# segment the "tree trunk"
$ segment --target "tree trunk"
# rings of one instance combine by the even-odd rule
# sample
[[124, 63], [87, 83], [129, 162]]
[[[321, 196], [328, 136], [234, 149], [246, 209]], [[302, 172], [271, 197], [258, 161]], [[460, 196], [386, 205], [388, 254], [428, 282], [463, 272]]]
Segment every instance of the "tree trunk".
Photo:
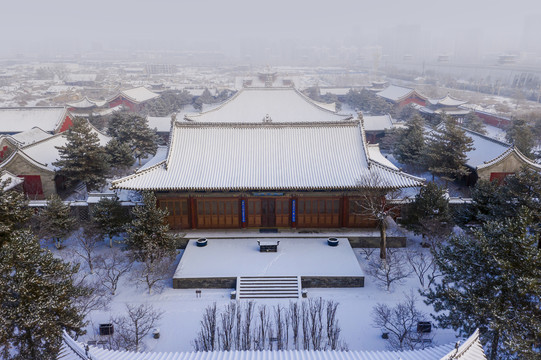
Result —
[[495, 331], [491, 344], [490, 355], [490, 360], [496, 360], [497, 358], [498, 349], [499, 341], [499, 331]]
[[380, 258], [382, 259], [386, 259], [386, 227], [387, 227], [385, 219], [381, 220], [379, 228], [380, 228]]

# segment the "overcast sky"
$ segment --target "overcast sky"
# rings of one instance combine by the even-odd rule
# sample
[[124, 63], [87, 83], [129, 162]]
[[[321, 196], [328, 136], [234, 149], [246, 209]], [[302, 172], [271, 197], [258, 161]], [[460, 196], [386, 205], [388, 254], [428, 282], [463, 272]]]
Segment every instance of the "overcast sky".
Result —
[[465, 43], [465, 49], [480, 47], [484, 52], [538, 51], [540, 47], [538, 38], [541, 32], [541, 0], [453, 0], [447, 1], [425, 0], [397, 0], [379, 1], [351, 0], [313, 1], [277, 0], [266, 1], [248, 0], [96, 0], [92, 1], [62, 0], [37, 0], [15, 1], [3, 0], [0, 15], [1, 55], [38, 52], [48, 50], [78, 53], [97, 48], [122, 48], [164, 50], [198, 49], [215, 50], [234, 55], [242, 45], [260, 42], [290, 42], [316, 45], [333, 43], [345, 46], [365, 46], [384, 45], [386, 51], [410, 41], [417, 43], [416, 49], [430, 45], [434, 51], [454, 51]]

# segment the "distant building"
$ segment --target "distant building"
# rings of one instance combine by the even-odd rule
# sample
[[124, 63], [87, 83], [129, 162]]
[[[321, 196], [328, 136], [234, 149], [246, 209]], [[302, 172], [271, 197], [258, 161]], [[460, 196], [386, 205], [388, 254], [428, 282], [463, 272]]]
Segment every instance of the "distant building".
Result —
[[381, 91], [376, 93], [376, 95], [390, 102], [394, 105], [398, 107], [402, 107], [409, 104], [414, 103], [422, 106], [426, 106], [428, 99], [427, 97], [421, 94], [414, 89], [410, 88], [393, 85], [391, 85]]
[[134, 88], [120, 91], [119, 93], [107, 101], [109, 108], [114, 108], [120, 105], [124, 106], [128, 110], [137, 112], [141, 111], [145, 107], [145, 103], [150, 100], [158, 98], [160, 95], [153, 92], [149, 90], [146, 87], [142, 86]]

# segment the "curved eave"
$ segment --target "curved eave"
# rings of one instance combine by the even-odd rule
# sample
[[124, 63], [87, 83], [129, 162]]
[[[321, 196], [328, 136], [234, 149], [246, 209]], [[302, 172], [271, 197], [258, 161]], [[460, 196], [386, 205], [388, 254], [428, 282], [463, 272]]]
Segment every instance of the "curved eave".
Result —
[[525, 164], [529, 166], [533, 167], [541, 171], [541, 165], [534, 162], [523, 154], [515, 147], [515, 146], [511, 147], [499, 156], [493, 159], [482, 164], [477, 166], [478, 170], [499, 164], [505, 160], [514, 153], [515, 153], [520, 160]]

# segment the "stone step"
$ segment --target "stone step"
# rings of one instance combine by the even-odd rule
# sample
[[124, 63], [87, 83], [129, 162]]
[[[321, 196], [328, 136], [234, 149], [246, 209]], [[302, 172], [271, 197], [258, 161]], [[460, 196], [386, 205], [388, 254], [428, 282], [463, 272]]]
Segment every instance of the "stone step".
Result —
[[299, 276], [243, 276], [237, 278], [237, 287], [236, 291], [238, 299], [261, 298], [299, 298], [301, 295], [301, 282]]

